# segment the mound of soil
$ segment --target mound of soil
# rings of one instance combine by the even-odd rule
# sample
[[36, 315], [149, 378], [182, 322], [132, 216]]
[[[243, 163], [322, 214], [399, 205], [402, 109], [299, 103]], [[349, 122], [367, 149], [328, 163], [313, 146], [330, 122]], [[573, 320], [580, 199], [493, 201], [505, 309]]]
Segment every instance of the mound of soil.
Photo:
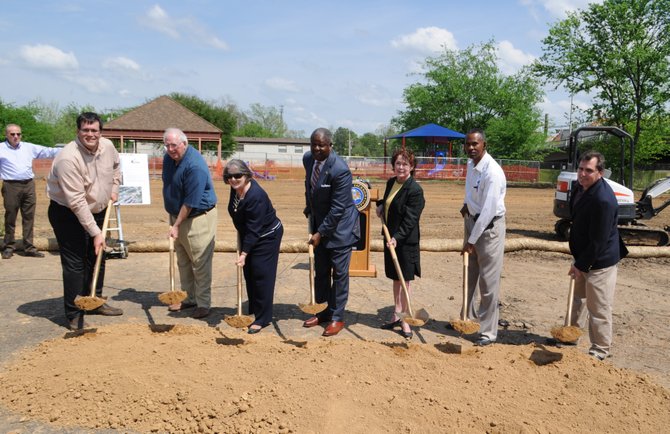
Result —
[[670, 393], [641, 375], [597, 361], [573, 349], [546, 348], [540, 345], [496, 345], [482, 349], [453, 343], [424, 344], [371, 342], [354, 339], [295, 341], [268, 334], [251, 336], [235, 330], [192, 325], [150, 326], [124, 323], [50, 340], [26, 351], [0, 374], [0, 401], [9, 408], [33, 418], [58, 426], [179, 433], [214, 432], [341, 432], [345, 428], [354, 432], [581, 432], [664, 432], [670, 423]]

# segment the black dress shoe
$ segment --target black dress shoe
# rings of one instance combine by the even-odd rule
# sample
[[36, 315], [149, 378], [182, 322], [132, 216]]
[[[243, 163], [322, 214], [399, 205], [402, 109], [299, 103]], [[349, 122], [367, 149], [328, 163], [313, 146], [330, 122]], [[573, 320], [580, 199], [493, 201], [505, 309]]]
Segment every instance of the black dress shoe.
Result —
[[413, 333], [411, 330], [408, 332], [406, 332], [402, 330], [399, 331], [400, 335], [404, 337], [406, 339], [412, 339], [413, 335]]
[[255, 334], [259, 333], [262, 329], [262, 327], [256, 328], [252, 328], [250, 327], [247, 332], [249, 334]]
[[10, 259], [13, 255], [13, 250], [10, 248], [6, 248], [8, 249], [3, 250], [2, 255], [2, 259]]
[[400, 319], [398, 320], [390, 323], [386, 323], [380, 326], [381, 329], [386, 330], [392, 330], [395, 328], [400, 326], [402, 321]]
[[29, 257], [43, 258], [45, 257], [44, 253], [41, 252], [37, 250], [30, 250], [24, 252], [24, 256]]

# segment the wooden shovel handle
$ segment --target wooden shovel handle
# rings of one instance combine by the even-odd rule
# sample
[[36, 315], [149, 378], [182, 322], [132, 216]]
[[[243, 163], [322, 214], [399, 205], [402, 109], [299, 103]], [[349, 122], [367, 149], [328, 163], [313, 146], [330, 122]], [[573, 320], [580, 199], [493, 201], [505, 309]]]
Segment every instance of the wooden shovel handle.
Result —
[[463, 254], [463, 301], [461, 317], [462, 321], [466, 321], [467, 317], [468, 303], [468, 274], [469, 258], [469, 254], [466, 250]]
[[[101, 264], [103, 255], [105, 254], [105, 250], [102, 245], [97, 255], [95, 264], [93, 277], [91, 283], [90, 293], [90, 297], [95, 297], [95, 292]], [[101, 230], [104, 238], [106, 238], [107, 231], [111, 209], [113, 202], [111, 199], [108, 202]]]
[[175, 262], [174, 257], [175, 253], [174, 240], [170, 235], [169, 238], [169, 267], [170, 287], [170, 291], [175, 292]]
[[571, 325], [572, 304], [574, 296], [575, 284], [575, 279], [571, 276], [570, 280], [568, 298], [567, 303], [567, 307], [565, 319], [565, 328]]
[[[237, 265], [237, 315], [241, 317], [242, 315], [242, 281], [243, 273], [242, 266]], [[237, 234], [237, 255], [239, 260], [241, 253], [241, 236], [239, 232]]]
[[401, 284], [407, 304], [410, 317], [414, 317], [410, 299], [409, 292], [406, 286], [405, 282], [395, 249], [390, 243], [391, 237], [386, 224], [382, 221], [382, 227], [385, 237], [394, 265], [396, 272]]
[[[314, 253], [314, 247], [312, 243], [308, 243], [309, 268], [309, 276], [310, 298], [310, 304], [315, 304], [315, 297], [314, 276], [314, 260], [315, 262]], [[312, 235], [311, 232], [308, 236], [308, 240], [311, 240]]]

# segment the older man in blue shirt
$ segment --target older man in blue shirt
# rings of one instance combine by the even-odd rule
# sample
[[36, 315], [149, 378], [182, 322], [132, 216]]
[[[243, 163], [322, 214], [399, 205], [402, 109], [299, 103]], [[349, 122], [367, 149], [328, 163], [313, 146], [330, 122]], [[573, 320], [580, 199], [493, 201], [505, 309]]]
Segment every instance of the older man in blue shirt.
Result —
[[217, 199], [208, 166], [200, 153], [188, 145], [187, 137], [180, 129], [168, 128], [164, 134], [165, 154], [162, 173], [164, 206], [170, 217], [169, 237], [175, 239], [175, 247], [177, 255], [181, 287], [188, 295], [184, 301], [170, 306], [169, 311], [178, 311], [192, 307], [197, 307], [192, 314], [192, 318], [204, 318], [209, 314], [211, 303], [212, 261], [214, 251], [217, 217], [216, 203]]
[[3, 181], [2, 190], [5, 212], [5, 232], [2, 258], [7, 259], [11, 258], [16, 247], [15, 236], [15, 227], [19, 209], [21, 212], [22, 222], [23, 247], [25, 256], [36, 257], [44, 257], [43, 253], [38, 251], [33, 244], [33, 230], [36, 201], [35, 185], [33, 180], [34, 176], [32, 168], [33, 159], [45, 159], [52, 158], [59, 152], [61, 148], [51, 148], [21, 141], [22, 134], [21, 127], [15, 124], [7, 124], [6, 129], [6, 140], [0, 146], [0, 177]]

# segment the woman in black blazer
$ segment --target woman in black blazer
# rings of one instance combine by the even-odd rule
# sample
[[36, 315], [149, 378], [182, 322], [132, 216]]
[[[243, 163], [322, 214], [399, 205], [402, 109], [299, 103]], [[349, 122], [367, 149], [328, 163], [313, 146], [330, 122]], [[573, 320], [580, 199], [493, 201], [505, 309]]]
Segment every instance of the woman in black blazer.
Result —
[[228, 210], [238, 234], [238, 248], [240, 252], [235, 264], [243, 267], [249, 303], [249, 313], [255, 315], [255, 320], [248, 329], [248, 334], [255, 334], [271, 323], [274, 291], [281, 240], [283, 235], [283, 227], [267, 194], [253, 178], [253, 174], [245, 162], [235, 158], [226, 164], [224, 171], [224, 182], [231, 186]]
[[[411, 288], [409, 283], [417, 276], [421, 276], [419, 243], [420, 239], [420, 232], [419, 221], [425, 202], [422, 188], [412, 177], [416, 164], [413, 152], [405, 147], [394, 152], [391, 162], [395, 176], [387, 181], [383, 199], [377, 202], [377, 214], [387, 225], [391, 238], [390, 242], [395, 248], [400, 267], [409, 292]], [[402, 312], [407, 312], [407, 305], [399, 277], [396, 272], [388, 246], [385, 244], [384, 252], [385, 272], [386, 276], [393, 280], [393, 290], [395, 306], [395, 312], [391, 321], [381, 326], [381, 328], [391, 330], [397, 327], [401, 327], [400, 334], [407, 339], [412, 338], [412, 332], [408, 324], [401, 320], [397, 313]]]

